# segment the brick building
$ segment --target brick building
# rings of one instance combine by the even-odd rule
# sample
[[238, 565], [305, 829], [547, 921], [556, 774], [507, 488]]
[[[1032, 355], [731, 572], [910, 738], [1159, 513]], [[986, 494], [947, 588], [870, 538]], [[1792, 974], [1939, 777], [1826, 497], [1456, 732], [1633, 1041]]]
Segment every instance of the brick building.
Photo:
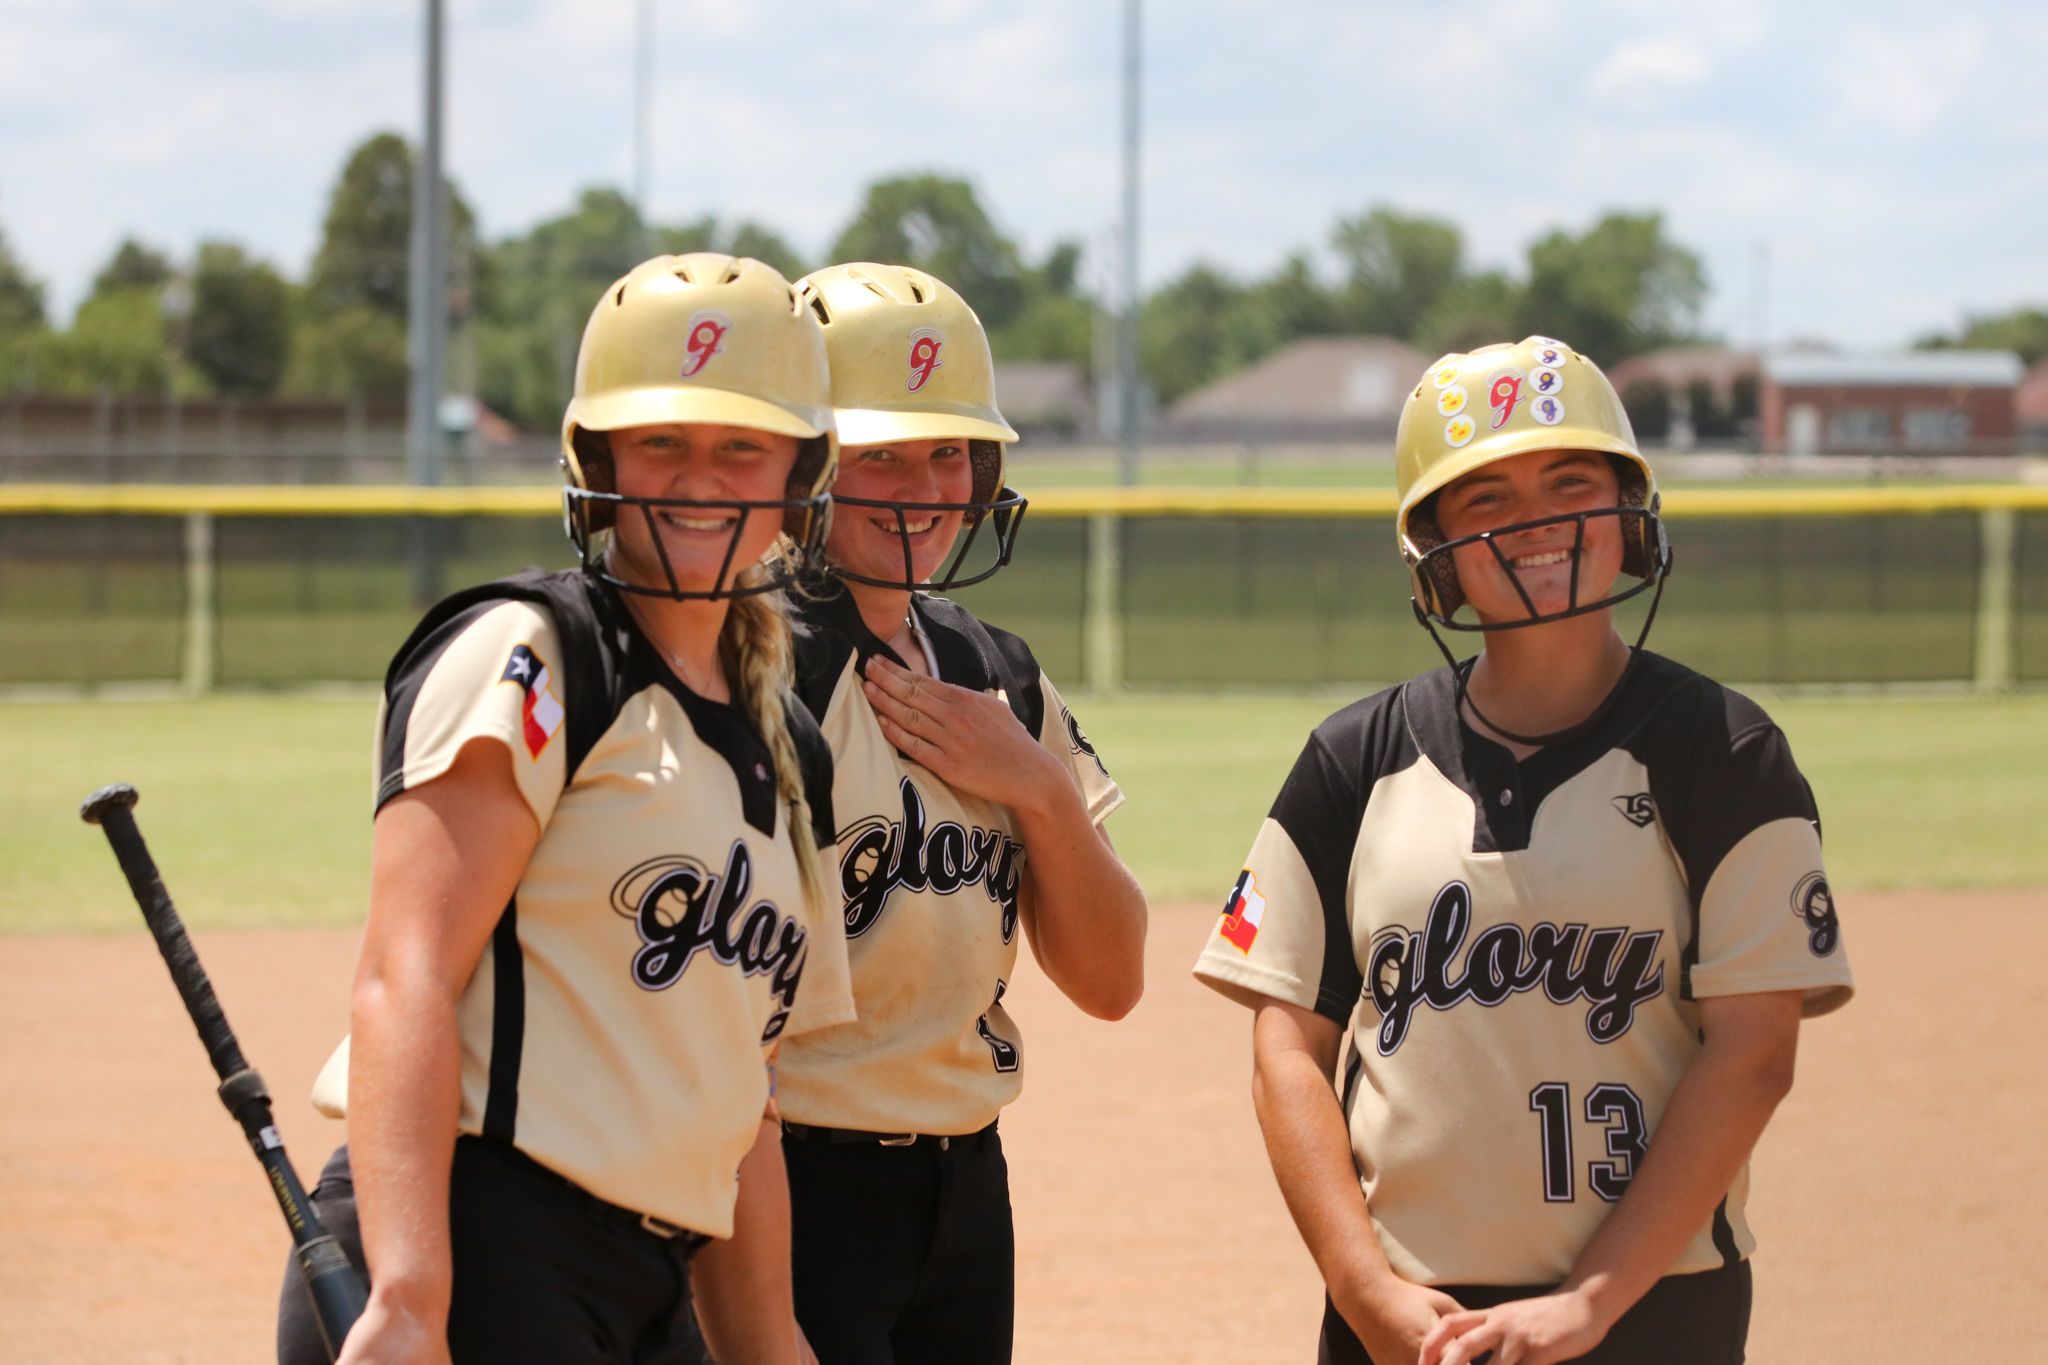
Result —
[[2018, 357], [2010, 352], [1938, 350], [1868, 355], [1777, 353], [1764, 358], [1760, 402], [1764, 449], [1795, 454], [2011, 454], [2017, 443], [2016, 395], [2024, 370]]

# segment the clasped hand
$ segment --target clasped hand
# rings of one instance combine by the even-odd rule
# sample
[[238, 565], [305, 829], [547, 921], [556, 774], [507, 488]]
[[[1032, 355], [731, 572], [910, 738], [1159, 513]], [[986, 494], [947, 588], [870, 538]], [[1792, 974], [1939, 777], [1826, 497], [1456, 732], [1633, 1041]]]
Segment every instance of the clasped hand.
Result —
[[877, 655], [867, 662], [863, 688], [887, 741], [956, 790], [1017, 810], [1037, 806], [1062, 784], [1071, 785], [1051, 754], [1026, 732], [1005, 700], [915, 673]]
[[1491, 1365], [1546, 1365], [1575, 1358], [1593, 1349], [1606, 1335], [1589, 1300], [1581, 1293], [1561, 1292], [1505, 1303], [1491, 1309], [1448, 1313], [1441, 1317], [1423, 1339], [1419, 1365], [1468, 1365], [1492, 1352]]

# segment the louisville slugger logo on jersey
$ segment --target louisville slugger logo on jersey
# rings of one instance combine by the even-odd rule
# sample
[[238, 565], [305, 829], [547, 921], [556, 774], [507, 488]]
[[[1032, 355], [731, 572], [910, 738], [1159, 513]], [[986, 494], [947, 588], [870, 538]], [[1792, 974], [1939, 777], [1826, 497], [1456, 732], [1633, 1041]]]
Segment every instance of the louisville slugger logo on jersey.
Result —
[[688, 320], [685, 342], [686, 356], [680, 368], [680, 377], [690, 378], [700, 373], [711, 360], [725, 351], [725, 340], [732, 326], [729, 316], [716, 309], [703, 309], [694, 313]]
[[936, 329], [925, 328], [911, 333], [908, 361], [910, 374], [906, 382], [906, 390], [913, 393], [921, 391], [933, 374], [942, 364], [940, 357], [945, 341], [943, 334]]
[[763, 1044], [779, 1035], [794, 1004], [806, 956], [807, 932], [769, 900], [748, 903], [752, 878], [751, 858], [745, 840], [734, 840], [721, 873], [686, 855], [668, 855], [643, 862], [621, 877], [610, 892], [613, 911], [633, 921], [642, 944], [631, 960], [633, 982], [648, 991], [664, 990], [678, 982], [699, 954], [707, 952], [721, 965], [739, 966], [746, 977], [767, 975], [779, 1005], [761, 1034]]
[[880, 918], [889, 894], [898, 887], [946, 896], [978, 883], [1000, 908], [1002, 941], [1011, 942], [1017, 924], [1021, 847], [1004, 832], [946, 821], [926, 830], [927, 813], [921, 796], [909, 778], [899, 783], [904, 817], [895, 823], [872, 815], [841, 832], [837, 840], [842, 849], [840, 870], [847, 938], [852, 939], [866, 932]]
[[1258, 892], [1253, 872], [1247, 868], [1242, 871], [1226, 901], [1219, 930], [1220, 936], [1243, 953], [1248, 955], [1257, 936], [1266, 906], [1265, 898]]
[[1455, 880], [1441, 889], [1419, 934], [1394, 925], [1375, 936], [1366, 973], [1367, 989], [1382, 1018], [1376, 1041], [1381, 1056], [1393, 1056], [1408, 1036], [1418, 1004], [1443, 1012], [1469, 1000], [1490, 1008], [1540, 985], [1550, 1002], [1563, 1007], [1582, 997], [1591, 1003], [1585, 1020], [1588, 1034], [1596, 1043], [1611, 1043], [1629, 1031], [1637, 1006], [1662, 994], [1665, 973], [1656, 955], [1663, 931], [1633, 932], [1626, 928], [1540, 922], [1526, 929], [1514, 923], [1496, 925], [1480, 932], [1456, 977], [1452, 970], [1472, 921], [1472, 896], [1467, 884]]
[[1656, 810], [1652, 794], [1647, 791], [1610, 798], [1613, 805], [1629, 822], [1639, 828], [1647, 827], [1656, 821]]
[[551, 671], [528, 645], [515, 645], [499, 681], [516, 683], [523, 689], [522, 714], [523, 739], [530, 758], [536, 759], [560, 728], [565, 716], [564, 707], [553, 691]]

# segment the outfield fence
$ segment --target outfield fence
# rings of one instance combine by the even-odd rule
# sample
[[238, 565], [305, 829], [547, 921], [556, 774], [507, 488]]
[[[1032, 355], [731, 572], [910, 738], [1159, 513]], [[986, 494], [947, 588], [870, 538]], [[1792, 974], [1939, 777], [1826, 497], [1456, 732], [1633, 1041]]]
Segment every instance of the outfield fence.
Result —
[[[541, 487], [0, 485], [0, 688], [181, 689], [376, 681], [426, 599], [528, 565], [571, 565], [557, 491]], [[1024, 634], [1057, 681], [1100, 691], [1257, 688], [1338, 689], [1410, 676], [1440, 661], [1409, 610], [1407, 575], [1393, 549], [1393, 494], [1381, 489], [1135, 488], [1034, 492], [1013, 566], [959, 597], [988, 620]], [[1992, 691], [2048, 681], [2048, 488], [2002, 485], [1672, 491], [1665, 506], [1677, 560], [1652, 645], [1724, 680], [1783, 686], [1959, 684]], [[1621, 608], [1627, 630], [1645, 601]]]

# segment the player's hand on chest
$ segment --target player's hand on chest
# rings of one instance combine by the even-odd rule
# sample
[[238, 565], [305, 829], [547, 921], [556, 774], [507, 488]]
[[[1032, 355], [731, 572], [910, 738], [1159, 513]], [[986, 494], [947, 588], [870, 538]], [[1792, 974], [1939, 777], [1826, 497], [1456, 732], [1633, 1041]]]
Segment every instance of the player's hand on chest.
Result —
[[1025, 730], [1004, 698], [932, 679], [877, 656], [868, 660], [862, 690], [883, 734], [896, 749], [959, 792], [1014, 809], [1041, 805], [1070, 780], [1053, 755]]

